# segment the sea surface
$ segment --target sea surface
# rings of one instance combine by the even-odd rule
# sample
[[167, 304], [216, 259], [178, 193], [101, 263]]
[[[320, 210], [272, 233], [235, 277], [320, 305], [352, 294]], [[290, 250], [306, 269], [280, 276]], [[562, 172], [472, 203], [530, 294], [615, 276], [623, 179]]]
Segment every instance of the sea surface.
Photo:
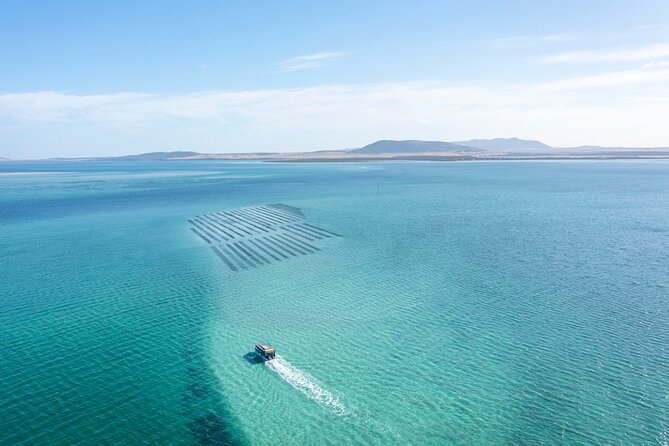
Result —
[[[290, 164], [251, 162], [168, 162], [70, 162], [0, 163], [0, 445], [240, 445], [291, 444], [468, 445], [669, 445], [669, 163], [662, 161], [607, 161]], [[206, 214], [257, 216], [244, 226], [251, 233], [286, 217], [286, 208], [301, 218], [304, 253], [265, 249], [265, 261], [232, 257], [224, 242], [202, 239], [189, 221]], [[259, 362], [251, 352], [258, 341], [272, 343], [280, 356], [268, 363]], [[218, 245], [235, 270], [210, 247]], [[298, 225], [288, 236], [300, 238]]]

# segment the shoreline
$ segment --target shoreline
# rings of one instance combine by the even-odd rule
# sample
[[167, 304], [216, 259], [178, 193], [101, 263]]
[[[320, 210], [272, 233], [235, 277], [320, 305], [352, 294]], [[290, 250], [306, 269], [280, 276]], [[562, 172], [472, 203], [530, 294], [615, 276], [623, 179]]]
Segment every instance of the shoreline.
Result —
[[[666, 154], [641, 156], [635, 155], [588, 155], [572, 156], [568, 155], [544, 156], [508, 156], [500, 155], [496, 156], [446, 155], [418, 155], [343, 157], [288, 157], [284, 158], [276, 157], [250, 157], [246, 158], [238, 157], [197, 157], [136, 160], [129, 161], [111, 158], [69, 159], [14, 160], [0, 160], [0, 166], [21, 163], [53, 163], [126, 162], [161, 162], [184, 161], [224, 161], [282, 163], [364, 163], [410, 161], [431, 162], [464, 162], [509, 161], [567, 161], [640, 160], [644, 161], [669, 160], [669, 153]], [[46, 171], [42, 172], [26, 171], [0, 171], [0, 176], [10, 176], [44, 174], [65, 173], [61, 171]]]

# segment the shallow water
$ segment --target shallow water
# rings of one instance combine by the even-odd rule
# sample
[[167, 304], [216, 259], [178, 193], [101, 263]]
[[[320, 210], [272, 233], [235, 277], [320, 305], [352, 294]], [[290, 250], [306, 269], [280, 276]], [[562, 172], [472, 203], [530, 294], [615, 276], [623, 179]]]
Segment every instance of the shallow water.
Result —
[[[353, 444], [666, 444], [669, 440], [669, 193], [669, 162], [574, 162], [397, 163], [300, 165], [238, 162], [0, 163], [0, 171], [41, 171], [42, 175], [0, 175], [0, 350], [0, 444]], [[188, 220], [202, 215], [260, 206], [278, 202], [303, 210], [305, 223], [343, 235], [308, 241], [316, 250], [271, 258], [233, 270], [194, 232]], [[274, 344], [280, 356], [271, 364], [258, 363], [250, 353], [258, 340]]]

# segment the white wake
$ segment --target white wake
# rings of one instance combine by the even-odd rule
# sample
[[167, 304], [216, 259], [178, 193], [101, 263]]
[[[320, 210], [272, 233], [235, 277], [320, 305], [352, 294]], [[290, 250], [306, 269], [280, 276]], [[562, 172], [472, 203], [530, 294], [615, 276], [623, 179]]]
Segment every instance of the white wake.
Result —
[[274, 359], [265, 362], [266, 366], [278, 374], [280, 377], [294, 388], [298, 390], [327, 410], [335, 415], [340, 416], [348, 415], [350, 413], [337, 396], [318, 385], [315, 379], [307, 373], [300, 370], [278, 355]]

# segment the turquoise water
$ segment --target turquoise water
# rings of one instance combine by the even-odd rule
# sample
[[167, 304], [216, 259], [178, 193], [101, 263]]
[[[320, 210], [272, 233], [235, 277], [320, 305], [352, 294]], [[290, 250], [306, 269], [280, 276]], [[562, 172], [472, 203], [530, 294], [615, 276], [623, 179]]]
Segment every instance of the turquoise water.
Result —
[[[0, 163], [0, 171], [41, 172], [35, 175], [0, 175], [0, 444], [453, 444], [666, 445], [669, 435], [669, 162], [572, 162], [399, 163], [302, 165], [236, 162]], [[188, 220], [206, 214], [261, 206], [277, 202], [302, 209], [304, 222], [343, 235], [308, 242], [321, 250], [232, 271], [191, 228]], [[258, 340], [273, 343], [281, 357], [267, 364], [257, 363], [249, 354]]]

